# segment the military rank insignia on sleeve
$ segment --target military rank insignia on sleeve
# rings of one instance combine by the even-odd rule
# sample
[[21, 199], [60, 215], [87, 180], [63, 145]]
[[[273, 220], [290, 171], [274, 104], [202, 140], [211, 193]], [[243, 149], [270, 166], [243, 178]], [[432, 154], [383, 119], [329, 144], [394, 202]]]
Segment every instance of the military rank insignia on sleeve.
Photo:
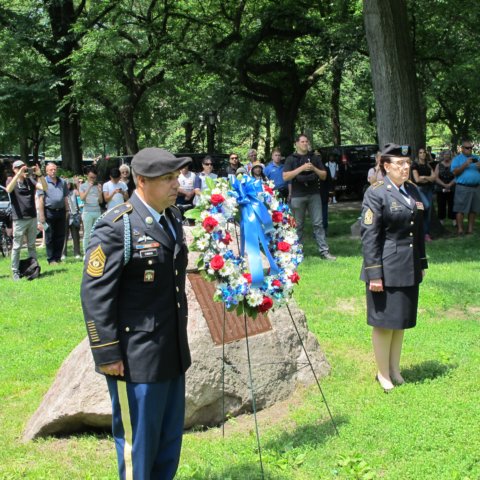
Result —
[[98, 245], [90, 254], [87, 265], [86, 273], [92, 277], [97, 278], [103, 276], [106, 259], [106, 257], [102, 249], [101, 245]]
[[363, 223], [366, 225], [372, 225], [373, 223], [373, 211], [369, 208], [368, 208], [365, 213]]

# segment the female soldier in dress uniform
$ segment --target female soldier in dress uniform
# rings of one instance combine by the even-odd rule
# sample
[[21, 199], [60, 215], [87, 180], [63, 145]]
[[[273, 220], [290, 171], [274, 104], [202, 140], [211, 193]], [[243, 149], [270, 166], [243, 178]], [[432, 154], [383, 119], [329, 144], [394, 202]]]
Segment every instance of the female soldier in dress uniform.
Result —
[[378, 370], [376, 378], [386, 393], [393, 389], [395, 384], [405, 383], [400, 372], [400, 359], [404, 330], [416, 326], [419, 285], [428, 266], [425, 253], [425, 242], [423, 232], [423, 219], [424, 207], [419, 193], [415, 185], [408, 180], [410, 172], [410, 147], [392, 144], [387, 144], [382, 152], [380, 166], [385, 179], [374, 184], [365, 193], [362, 210], [361, 232], [363, 255], [361, 279], [366, 282], [367, 314], [367, 323], [373, 327], [372, 340]]

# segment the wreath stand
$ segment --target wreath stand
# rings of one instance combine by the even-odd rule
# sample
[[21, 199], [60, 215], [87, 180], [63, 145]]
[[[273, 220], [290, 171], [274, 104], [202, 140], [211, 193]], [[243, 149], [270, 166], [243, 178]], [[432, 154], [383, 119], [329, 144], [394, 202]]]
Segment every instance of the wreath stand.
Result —
[[[249, 339], [247, 317], [245, 310], [243, 314], [245, 339], [247, 355], [248, 375], [248, 384], [250, 392], [255, 427], [255, 431], [261, 475], [261, 479], [264, 480], [265, 476], [262, 458], [262, 453], [259, 429], [257, 415], [255, 388], [252, 372], [252, 367], [249, 344]], [[288, 303], [284, 307], [286, 307], [306, 358], [309, 366], [326, 407], [332, 425], [336, 435], [339, 436], [338, 430], [321, 385], [309, 356], [306, 348], [293, 316]], [[226, 368], [235, 369], [235, 365], [225, 362], [225, 342], [226, 320], [226, 309], [224, 304], [223, 315], [222, 340], [222, 408], [222, 437], [225, 438], [225, 418], [226, 414], [225, 403], [225, 372]], [[238, 234], [236, 235], [237, 245], [239, 244]]]

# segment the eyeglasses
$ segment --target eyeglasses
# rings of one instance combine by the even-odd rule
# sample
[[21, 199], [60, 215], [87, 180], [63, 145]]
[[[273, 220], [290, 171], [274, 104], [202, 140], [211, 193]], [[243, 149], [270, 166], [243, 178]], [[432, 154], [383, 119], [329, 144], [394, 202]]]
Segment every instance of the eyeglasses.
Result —
[[391, 164], [401, 167], [401, 168], [410, 167], [412, 162], [409, 160], [400, 160], [396, 161], [390, 161]]
[[212, 163], [206, 163], [202, 164], [205, 166], [212, 166]]
[[461, 147], [467, 150], [472, 150], [473, 147], [471, 146], [463, 146]]

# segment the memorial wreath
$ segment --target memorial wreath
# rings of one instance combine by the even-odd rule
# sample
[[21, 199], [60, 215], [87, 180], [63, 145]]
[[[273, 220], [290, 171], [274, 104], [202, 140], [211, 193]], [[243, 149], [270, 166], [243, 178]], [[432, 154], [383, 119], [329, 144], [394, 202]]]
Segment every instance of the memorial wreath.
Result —
[[[255, 318], [258, 314], [285, 303], [293, 291], [293, 287], [299, 280], [297, 269], [303, 258], [302, 247], [299, 243], [294, 220], [288, 205], [277, 199], [271, 184], [254, 179], [248, 175], [230, 176], [228, 178], [206, 179], [206, 188], [201, 194], [196, 208], [187, 212], [188, 217], [196, 220], [196, 226], [192, 229], [193, 237], [192, 250], [201, 252], [196, 266], [206, 279], [217, 283], [213, 300], [224, 302], [226, 309]], [[269, 264], [268, 268], [263, 268], [262, 251]], [[237, 246], [236, 250], [232, 249], [233, 245]]]

